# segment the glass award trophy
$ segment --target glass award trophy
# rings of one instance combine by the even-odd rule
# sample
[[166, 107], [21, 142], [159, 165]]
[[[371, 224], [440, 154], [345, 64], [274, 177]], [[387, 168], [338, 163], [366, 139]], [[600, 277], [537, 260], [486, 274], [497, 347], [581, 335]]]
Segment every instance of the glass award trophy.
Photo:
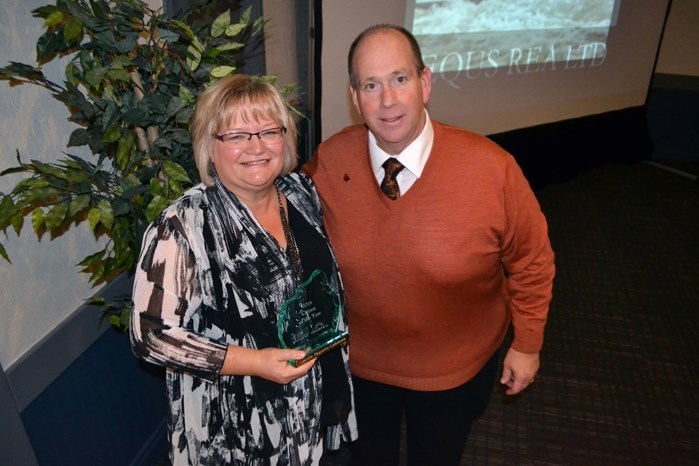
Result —
[[306, 355], [303, 359], [289, 361], [295, 368], [313, 358], [318, 357], [336, 348], [346, 345], [349, 340], [349, 332], [338, 330], [342, 311], [339, 295], [330, 288], [326, 275], [320, 270], [315, 270], [307, 280], [301, 284], [295, 294], [289, 299], [283, 303], [277, 326], [278, 335], [281, 348], [300, 349], [306, 351]]

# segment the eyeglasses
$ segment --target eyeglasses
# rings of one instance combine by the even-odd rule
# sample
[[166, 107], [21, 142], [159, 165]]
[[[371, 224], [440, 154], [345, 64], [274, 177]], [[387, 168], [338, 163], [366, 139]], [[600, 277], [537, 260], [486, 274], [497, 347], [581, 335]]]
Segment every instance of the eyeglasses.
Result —
[[265, 145], [273, 145], [282, 142], [287, 129], [284, 127], [276, 127], [254, 133], [244, 132], [235, 132], [212, 136], [223, 142], [227, 146], [231, 148], [244, 148], [251, 140], [253, 136], [257, 136], [260, 141]]

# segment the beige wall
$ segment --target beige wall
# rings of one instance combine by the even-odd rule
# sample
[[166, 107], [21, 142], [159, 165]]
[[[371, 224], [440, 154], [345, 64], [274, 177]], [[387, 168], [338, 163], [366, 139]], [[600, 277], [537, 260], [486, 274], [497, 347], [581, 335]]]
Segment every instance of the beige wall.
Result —
[[699, 76], [699, 0], [673, 0], [671, 5], [656, 67], [656, 72], [660, 73], [690, 76]]
[[366, 0], [330, 0], [323, 3], [323, 27], [322, 78], [322, 107], [321, 111], [323, 140], [349, 124], [361, 122], [361, 118], [354, 110], [350, 96], [346, 61], [349, 47], [352, 41], [360, 31], [378, 22], [384, 22], [402, 25], [405, 19], [405, 2], [401, 0], [382, 1]]
[[[11, 231], [1, 239], [13, 261], [11, 265], [0, 259], [0, 363], [6, 369], [64, 320], [95, 292], [87, 282], [88, 274], [79, 274], [76, 264], [84, 257], [98, 249], [89, 228], [74, 228], [52, 242], [47, 234], [38, 242], [27, 217], [19, 238]], [[31, 84], [11, 88], [5, 80], [0, 85], [0, 171], [16, 164], [15, 153], [19, 151], [23, 159], [36, 159], [46, 162], [54, 162], [66, 148], [69, 135], [77, 127], [67, 121], [68, 113], [64, 105], [49, 96], [48, 92]], [[41, 20], [31, 16], [31, 10], [47, 4], [46, 0], [3, 0], [0, 4], [0, 62], [4, 67], [11, 60], [33, 65], [36, 39], [43, 33]], [[64, 77], [62, 68], [66, 64], [50, 63], [43, 70], [50, 79], [61, 82]], [[0, 177], [0, 191], [9, 192], [20, 177]], [[81, 155], [81, 151], [71, 148], [71, 154]]]
[[144, 0], [144, 1], [152, 10], [156, 10], [156, 11], [161, 8], [162, 8], [163, 4], [162, 0]]
[[263, 0], [263, 6], [264, 16], [269, 20], [266, 27], [265, 47], [266, 59], [266, 73], [277, 77], [277, 83], [281, 86], [298, 82], [296, 43], [296, 28], [294, 2], [287, 0]]

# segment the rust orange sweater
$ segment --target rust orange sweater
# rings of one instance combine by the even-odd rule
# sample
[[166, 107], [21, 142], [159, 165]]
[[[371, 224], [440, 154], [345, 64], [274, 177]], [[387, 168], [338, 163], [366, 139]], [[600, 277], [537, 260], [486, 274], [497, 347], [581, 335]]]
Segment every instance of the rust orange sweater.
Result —
[[473, 377], [501, 345], [511, 320], [515, 328], [514, 350], [531, 353], [540, 351], [551, 296], [554, 273], [554, 257], [548, 238], [546, 222], [538, 203], [519, 167], [508, 153], [484, 137], [433, 121], [435, 136], [431, 154], [423, 172], [411, 189], [396, 201], [390, 201], [381, 193], [370, 167], [367, 128], [362, 125], [347, 128], [320, 145], [315, 155], [303, 168], [315, 181], [323, 203], [326, 228], [337, 256], [345, 289], [350, 335], [350, 363], [353, 374], [366, 379], [415, 390], [427, 391], [454, 388]]

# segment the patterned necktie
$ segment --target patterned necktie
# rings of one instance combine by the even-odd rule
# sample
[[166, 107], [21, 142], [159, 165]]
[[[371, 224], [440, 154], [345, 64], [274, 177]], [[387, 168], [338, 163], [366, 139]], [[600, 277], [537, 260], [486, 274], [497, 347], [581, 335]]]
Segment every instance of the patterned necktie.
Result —
[[389, 158], [382, 165], [385, 171], [385, 175], [381, 185], [381, 189], [388, 198], [392, 200], [397, 200], [400, 196], [400, 190], [396, 178], [397, 174], [405, 167], [395, 158]]

